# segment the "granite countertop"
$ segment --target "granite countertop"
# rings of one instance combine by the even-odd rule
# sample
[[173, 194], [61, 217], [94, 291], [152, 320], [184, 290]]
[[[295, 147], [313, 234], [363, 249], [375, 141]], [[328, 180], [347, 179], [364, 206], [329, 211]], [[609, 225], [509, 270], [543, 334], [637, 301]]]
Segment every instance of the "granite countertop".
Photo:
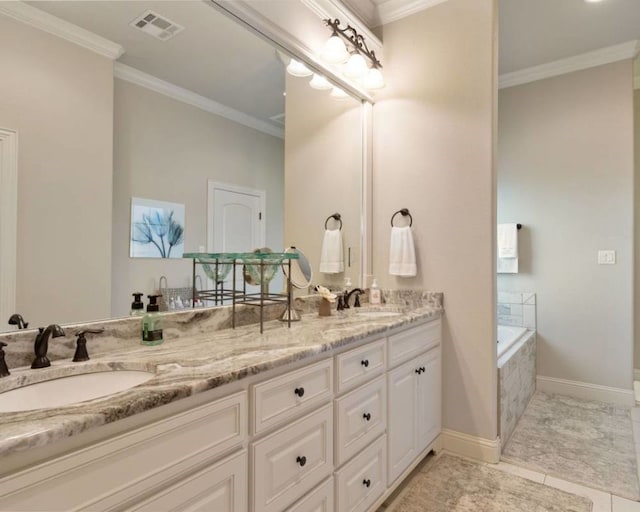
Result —
[[438, 317], [442, 313], [441, 294], [431, 294], [436, 300], [417, 300], [394, 306], [401, 315], [377, 317], [358, 315], [354, 310], [335, 312], [330, 317], [321, 317], [313, 313], [303, 314], [302, 321], [292, 323], [290, 330], [284, 323], [274, 320], [264, 323], [264, 334], [260, 334], [257, 325], [248, 325], [238, 328], [204, 332], [200, 329], [176, 339], [165, 336], [164, 344], [154, 347], [145, 347], [132, 340], [124, 348], [121, 344], [111, 351], [102, 351], [88, 362], [72, 363], [69, 359], [53, 361], [50, 368], [39, 370], [24, 368], [11, 369], [12, 376], [0, 380], [0, 391], [15, 387], [18, 381], [25, 384], [66, 375], [108, 370], [147, 370], [156, 374], [152, 379], [128, 390], [109, 396], [62, 407], [10, 413], [0, 413], [0, 457], [9, 454], [48, 444], [180, 399], [268, 370], [342, 347], [376, 334], [383, 334], [391, 329]]

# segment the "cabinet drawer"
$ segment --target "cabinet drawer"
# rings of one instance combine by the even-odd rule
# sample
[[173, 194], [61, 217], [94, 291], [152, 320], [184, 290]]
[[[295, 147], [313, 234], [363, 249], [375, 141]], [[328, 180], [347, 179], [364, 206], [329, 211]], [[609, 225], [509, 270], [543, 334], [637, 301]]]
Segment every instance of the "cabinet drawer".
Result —
[[351, 392], [335, 401], [334, 412], [336, 419], [336, 432], [335, 444], [336, 464], [340, 465], [348, 460], [384, 432], [386, 425], [386, 383], [383, 375], [375, 380]]
[[382, 373], [385, 368], [385, 340], [381, 339], [336, 356], [336, 360], [337, 392], [340, 393], [353, 388]]
[[274, 512], [283, 510], [331, 474], [333, 467], [333, 422], [332, 405], [327, 405], [319, 410], [268, 436], [252, 445], [251, 452], [253, 474], [252, 511], [257, 512]]
[[332, 358], [320, 362], [252, 386], [253, 410], [253, 433], [259, 433], [280, 422], [294, 417], [309, 411], [332, 397]]
[[386, 491], [386, 436], [382, 436], [352, 460], [335, 474], [336, 484], [336, 509], [342, 512], [365, 512]]
[[247, 507], [247, 453], [245, 449], [239, 453], [231, 456], [167, 488], [128, 510], [132, 512], [145, 512], [170, 511], [181, 512], [187, 510], [191, 512], [245, 512]]
[[441, 335], [441, 321], [438, 319], [425, 324], [390, 336], [388, 340], [389, 358], [389, 367], [391, 368], [414, 357], [419, 354], [440, 343]]
[[332, 476], [291, 507], [286, 510], [286, 512], [334, 512], [334, 481]]

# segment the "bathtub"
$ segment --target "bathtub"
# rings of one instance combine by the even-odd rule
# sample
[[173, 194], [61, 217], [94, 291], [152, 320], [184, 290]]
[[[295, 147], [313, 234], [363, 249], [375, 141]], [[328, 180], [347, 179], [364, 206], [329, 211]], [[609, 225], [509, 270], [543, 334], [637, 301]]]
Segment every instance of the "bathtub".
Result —
[[513, 346], [529, 332], [526, 328], [520, 327], [497, 325], [497, 356], [499, 360], [512, 346]]

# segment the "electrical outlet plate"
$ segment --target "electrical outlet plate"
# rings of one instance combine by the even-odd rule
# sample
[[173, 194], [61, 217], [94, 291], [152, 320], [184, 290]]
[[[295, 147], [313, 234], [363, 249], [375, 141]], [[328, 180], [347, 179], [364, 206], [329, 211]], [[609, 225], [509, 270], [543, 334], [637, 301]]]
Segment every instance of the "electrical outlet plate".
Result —
[[616, 264], [616, 250], [598, 250], [598, 265], [611, 265]]

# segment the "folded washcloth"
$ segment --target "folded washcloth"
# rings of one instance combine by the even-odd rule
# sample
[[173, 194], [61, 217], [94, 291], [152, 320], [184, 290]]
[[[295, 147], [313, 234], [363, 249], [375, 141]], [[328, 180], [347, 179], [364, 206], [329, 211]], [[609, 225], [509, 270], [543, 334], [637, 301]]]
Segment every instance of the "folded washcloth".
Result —
[[322, 246], [319, 271], [323, 273], [340, 273], [344, 271], [344, 259], [342, 238], [342, 234], [341, 230], [337, 229], [335, 230], [325, 230]]
[[518, 247], [517, 224], [512, 223], [510, 224], [499, 224], [497, 233], [498, 249], [498, 258], [518, 258]]
[[398, 227], [393, 226], [391, 232], [389, 266], [389, 274], [398, 276], [411, 277], [417, 275], [417, 269], [414, 243], [412, 233], [410, 226]]

